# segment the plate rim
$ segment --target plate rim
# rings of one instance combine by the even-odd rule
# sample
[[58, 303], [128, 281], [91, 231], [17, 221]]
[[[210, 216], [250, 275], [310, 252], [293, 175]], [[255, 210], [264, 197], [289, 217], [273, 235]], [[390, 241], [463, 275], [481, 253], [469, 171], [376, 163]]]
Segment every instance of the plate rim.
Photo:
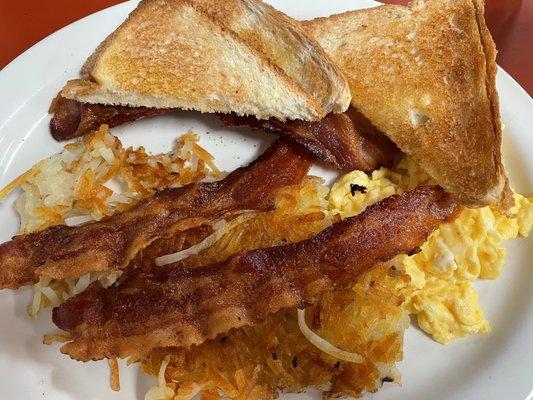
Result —
[[[67, 32], [75, 26], [88, 19], [97, 18], [101, 14], [107, 13], [126, 7], [134, 8], [137, 2], [137, 0], [120, 3], [96, 12], [71, 23], [57, 30], [33, 45], [28, 49], [14, 59], [0, 71], [0, 91], [4, 84], [21, 72], [17, 71], [26, 63], [39, 52], [45, 50], [54, 40]], [[498, 67], [497, 84], [503, 85], [513, 92], [519, 98], [522, 105], [533, 107], [533, 100], [514, 78], [500, 67]], [[10, 117], [16, 113], [19, 107], [15, 105], [13, 108], [6, 107], [5, 112], [0, 111], [0, 140], [2, 139], [4, 127], [9, 123]], [[36, 92], [32, 92], [31, 96], [35, 95]], [[27, 98], [21, 94], [18, 98], [22, 97]], [[374, 2], [378, 5], [381, 3]]]

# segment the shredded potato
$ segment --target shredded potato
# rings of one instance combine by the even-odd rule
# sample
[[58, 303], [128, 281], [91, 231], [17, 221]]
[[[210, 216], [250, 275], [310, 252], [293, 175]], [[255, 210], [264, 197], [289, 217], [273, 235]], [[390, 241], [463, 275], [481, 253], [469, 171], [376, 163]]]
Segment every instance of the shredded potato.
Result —
[[113, 391], [120, 391], [120, 375], [119, 366], [116, 358], [110, 358], [112, 359], [108, 359], [108, 363], [110, 370], [110, 386]]
[[361, 355], [356, 353], [350, 353], [335, 346], [312, 331], [307, 324], [305, 316], [305, 309], [298, 309], [298, 324], [301, 332], [309, 341], [311, 343], [320, 350], [329, 355], [340, 360], [355, 363], [360, 363], [364, 360]]
[[[67, 144], [62, 152], [40, 162], [0, 191], [0, 198], [6, 196], [17, 187], [22, 187], [22, 194], [15, 200], [15, 205], [21, 217], [20, 233], [34, 232], [55, 225], [63, 223], [75, 224], [99, 219], [125, 209], [138, 200], [153, 194], [157, 190], [168, 187], [179, 186], [207, 178], [218, 178], [223, 176], [214, 164], [212, 156], [197, 144], [198, 136], [192, 133], [183, 134], [178, 140], [175, 149], [166, 154], [149, 155], [143, 147], [136, 149], [124, 148], [119, 140], [110, 133], [105, 124], [99, 130], [73, 143]], [[108, 186], [113, 181], [121, 190], [113, 190]]]
[[69, 335], [61, 334], [45, 334], [43, 338], [43, 344], [48, 345], [50, 345], [56, 343], [65, 343], [73, 339]]
[[[175, 393], [173, 389], [167, 386], [165, 376], [166, 369], [170, 360], [170, 356], [166, 356], [162, 361], [160, 367], [158, 375], [158, 385], [149, 389], [145, 396], [145, 400], [161, 400], [170, 399], [174, 397]], [[191, 390], [191, 395], [193, 392]]]
[[331, 224], [327, 214], [327, 203], [326, 198], [328, 191], [320, 178], [308, 177], [299, 185], [290, 186], [281, 190], [276, 198], [276, 209], [270, 212], [255, 213], [234, 223], [230, 223], [221, 236], [212, 246], [196, 255], [192, 255], [181, 261], [179, 265], [188, 266], [205, 265], [227, 259], [231, 255], [241, 251], [278, 245], [289, 242], [297, 242], [312, 236]]
[[57, 280], [44, 276], [40, 278], [39, 282], [33, 285], [33, 296], [32, 301], [28, 307], [28, 313], [34, 317], [45, 308], [59, 305], [71, 297], [83, 291], [93, 283], [105, 288], [113, 284], [121, 275], [123, 271], [117, 270], [109, 272], [91, 272], [77, 279], [71, 279]]
[[228, 223], [227, 221], [223, 220], [217, 221], [213, 226], [214, 232], [200, 242], [185, 249], [174, 253], [161, 256], [155, 259], [155, 264], [159, 266], [175, 263], [183, 260], [191, 256], [196, 255], [212, 246], [226, 234], [234, 228], [253, 218], [253, 214], [246, 213], [239, 216]]
[[[190, 132], [179, 137], [174, 150], [165, 154], [149, 155], [143, 147], [136, 149], [124, 148], [119, 140], [110, 133], [107, 125], [102, 125], [99, 130], [73, 143], [67, 144], [62, 152], [39, 162], [0, 191], [0, 200], [18, 187], [23, 191], [14, 202], [21, 219], [20, 234], [34, 232], [56, 224], [76, 225], [100, 219], [126, 209], [135, 202], [163, 188], [179, 186], [204, 179], [218, 179], [223, 175], [213, 162], [213, 157], [197, 144], [198, 136]], [[44, 308], [57, 305], [94, 284], [106, 287], [114, 283], [120, 275], [121, 271], [106, 273], [90, 273], [78, 279], [54, 280], [44, 276], [34, 287], [34, 296], [28, 308], [30, 315], [35, 316]], [[112, 183], [120, 189], [111, 190]]]

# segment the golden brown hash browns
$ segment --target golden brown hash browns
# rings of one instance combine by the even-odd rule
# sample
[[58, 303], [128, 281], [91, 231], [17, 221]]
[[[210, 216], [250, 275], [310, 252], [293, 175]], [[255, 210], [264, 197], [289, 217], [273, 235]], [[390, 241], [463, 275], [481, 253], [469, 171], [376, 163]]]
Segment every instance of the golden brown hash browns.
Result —
[[[408, 324], [406, 315], [401, 306], [403, 300], [393, 294], [394, 288], [408, 278], [403, 274], [383, 264], [362, 276], [352, 290], [325, 293], [318, 303], [307, 312], [307, 324], [318, 334], [343, 350], [362, 354], [365, 362], [357, 364], [340, 361], [321, 351], [308, 341], [299, 329], [295, 308], [269, 316], [265, 324], [232, 330], [227, 334], [190, 349], [165, 349], [154, 351], [149, 358], [143, 361], [143, 368], [147, 373], [157, 375], [164, 357], [171, 356], [165, 375], [167, 384], [176, 394], [192, 390], [195, 383], [206, 398], [220, 398], [221, 393], [231, 398], [275, 398], [279, 390], [300, 391], [310, 385], [325, 390], [325, 396], [338, 395], [359, 396], [366, 391], [376, 392], [384, 381], [398, 380], [393, 364], [402, 359], [403, 333]], [[316, 234], [330, 223], [325, 199], [327, 190], [317, 178], [309, 178], [301, 184], [284, 189], [278, 196], [277, 208], [273, 211], [256, 214], [228, 232], [215, 244], [197, 255], [184, 259], [181, 264], [193, 267], [221, 260], [239, 251], [299, 241]]]
[[366, 391], [375, 392], [383, 382], [399, 379], [393, 365], [402, 359], [403, 333], [409, 321], [401, 307], [402, 301], [387, 288], [404, 278], [383, 264], [361, 278], [352, 290], [329, 292], [307, 314], [307, 323], [317, 331], [321, 336], [345, 350], [362, 354], [365, 362], [357, 364], [340, 361], [319, 350], [306, 339], [299, 329], [295, 309], [288, 310], [269, 316], [265, 324], [232, 330], [227, 334], [190, 349], [163, 349], [155, 351], [143, 363], [143, 370], [150, 374], [158, 374], [161, 362], [169, 354], [170, 361], [165, 374], [167, 384], [174, 390], [180, 387], [191, 388], [193, 383], [198, 384], [212, 396], [220, 392], [231, 398], [241, 398], [244, 394], [242, 390], [255, 393], [251, 398], [276, 398], [278, 390], [301, 391], [310, 385], [325, 390], [325, 397], [336, 395], [359, 396]]

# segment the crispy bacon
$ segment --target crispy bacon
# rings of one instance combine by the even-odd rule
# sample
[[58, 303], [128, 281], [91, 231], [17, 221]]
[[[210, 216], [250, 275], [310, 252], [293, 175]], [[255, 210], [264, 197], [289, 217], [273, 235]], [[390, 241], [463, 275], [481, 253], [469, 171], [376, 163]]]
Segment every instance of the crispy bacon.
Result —
[[54, 114], [50, 122], [50, 131], [54, 139], [59, 141], [66, 140], [78, 137], [97, 129], [103, 124], [113, 127], [147, 117], [165, 114], [173, 110], [142, 107], [135, 107], [82, 103], [75, 100], [67, 99], [58, 94], [52, 103], [50, 110]]
[[[254, 117], [240, 117], [233, 114], [219, 114], [221, 121], [228, 126], [248, 126], [288, 137], [318, 159], [328, 163], [343, 171], [359, 170], [370, 172], [382, 166], [390, 166], [399, 152], [398, 148], [382, 133], [355, 109], [351, 108], [344, 114], [330, 114], [318, 122], [267, 120], [258, 120]], [[112, 127], [127, 122], [135, 121], [140, 118], [163, 114], [173, 111], [172, 109], [161, 109], [81, 103], [75, 100], [66, 99], [58, 95], [50, 108], [54, 115], [50, 122], [50, 129], [53, 137], [57, 140], [65, 140], [80, 136], [97, 128], [102, 124], [107, 124]]]
[[126, 268], [131, 260], [139, 251], [158, 239], [167, 237], [177, 232], [208, 223], [215, 219], [230, 216], [245, 210], [266, 210], [271, 208], [277, 189], [301, 182], [310, 167], [310, 162], [296, 151], [290, 143], [278, 142], [250, 165], [236, 170], [219, 182], [191, 184], [183, 187], [164, 190], [149, 198], [141, 201], [128, 210], [101, 221], [77, 227], [57, 226], [32, 234], [17, 236], [11, 241], [0, 245], [0, 288], [14, 288], [35, 283], [41, 274], [57, 279], [79, 277], [90, 271], [103, 271]]
[[149, 270], [132, 270], [125, 280], [107, 289], [93, 288], [72, 298], [53, 310], [53, 321], [58, 327], [69, 332], [74, 340], [61, 347], [63, 352], [78, 360], [95, 360], [107, 357], [143, 356], [153, 349], [163, 347], [186, 347], [199, 344], [233, 328], [261, 323], [267, 314], [289, 307], [304, 307], [312, 303], [320, 292], [334, 288], [345, 288], [352, 285], [357, 276], [375, 264], [390, 259], [399, 253], [409, 253], [422, 244], [434, 229], [457, 214], [458, 207], [440, 187], [424, 186], [400, 196], [392, 196], [370, 207], [360, 215], [335, 224], [310, 239], [294, 244], [240, 253], [223, 262], [196, 268], [162, 267]]
[[273, 133], [287, 136], [302, 147], [316, 158], [332, 165], [341, 171], [361, 170], [368, 173], [383, 166], [390, 166], [400, 153], [395, 144], [376, 128], [359, 112], [354, 108], [350, 108], [346, 113], [338, 114], [331, 113], [318, 122], [296, 121], [288, 121], [284, 122], [273, 118], [266, 120], [259, 120], [254, 117], [244, 117], [233, 114], [222, 114], [218, 116], [223, 123], [229, 126], [247, 126]]

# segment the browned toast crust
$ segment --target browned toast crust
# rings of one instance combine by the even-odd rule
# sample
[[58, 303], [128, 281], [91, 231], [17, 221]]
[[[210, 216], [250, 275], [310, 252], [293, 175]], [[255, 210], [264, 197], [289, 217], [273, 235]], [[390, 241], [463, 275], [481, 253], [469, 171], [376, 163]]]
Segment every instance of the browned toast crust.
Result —
[[483, 18], [483, 5], [480, 0], [428, 0], [412, 2], [409, 7], [387, 5], [368, 10], [360, 10], [304, 22], [305, 27], [346, 74], [352, 94], [352, 104], [385, 133], [407, 154], [414, 158], [440, 184], [465, 205], [480, 206], [497, 203], [509, 196], [507, 180], [501, 160], [501, 126], [497, 93], [495, 87], [495, 48]]

